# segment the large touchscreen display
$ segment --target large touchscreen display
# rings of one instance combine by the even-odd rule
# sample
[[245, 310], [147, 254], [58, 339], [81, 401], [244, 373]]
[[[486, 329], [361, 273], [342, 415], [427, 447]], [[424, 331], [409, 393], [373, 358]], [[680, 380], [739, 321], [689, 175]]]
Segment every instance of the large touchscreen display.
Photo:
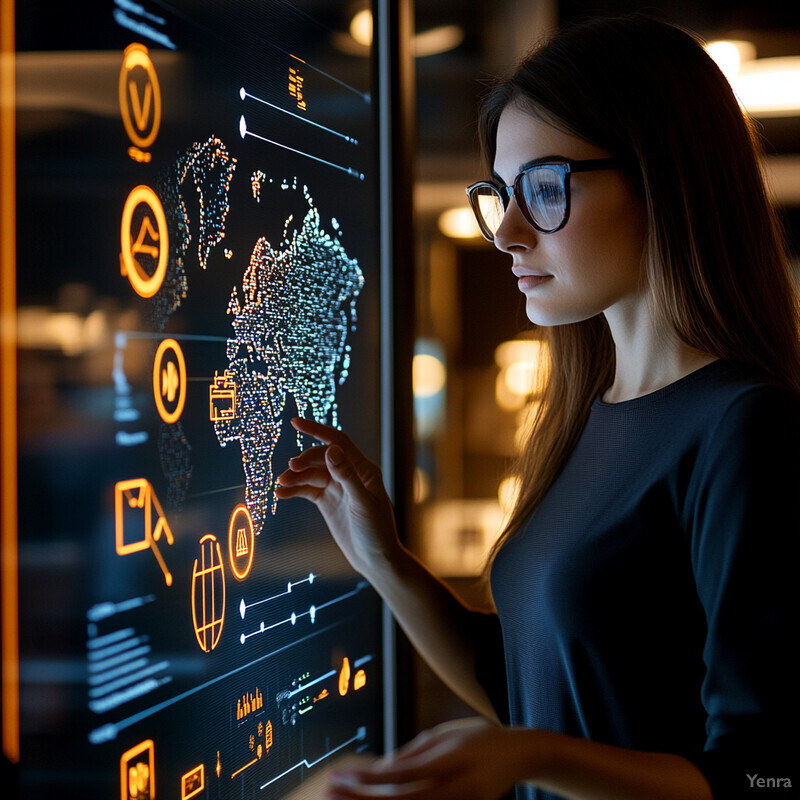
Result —
[[344, 428], [377, 460], [380, 456], [380, 311], [378, 146], [374, 52], [340, 49], [351, 9], [344, 3], [277, 0], [110, 0], [60, 5], [41, 0], [16, 4], [16, 131], [19, 732], [22, 796], [29, 798], [277, 798], [308, 791], [308, 783], [339, 758], [383, 750], [381, 607], [372, 589], [346, 565], [312, 504], [275, 499], [275, 481], [290, 457], [314, 442], [298, 438], [288, 420], [298, 414]]

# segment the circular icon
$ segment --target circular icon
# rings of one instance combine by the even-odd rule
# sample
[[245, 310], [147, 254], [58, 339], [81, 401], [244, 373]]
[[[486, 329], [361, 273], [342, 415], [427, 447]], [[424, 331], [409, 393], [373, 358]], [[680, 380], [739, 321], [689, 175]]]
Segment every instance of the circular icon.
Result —
[[138, 43], [132, 43], [125, 50], [119, 77], [118, 90], [120, 109], [125, 130], [133, 144], [141, 148], [149, 147], [156, 138], [160, 126], [161, 116], [161, 97], [160, 88], [156, 72], [146, 47]]
[[[139, 185], [132, 190], [125, 201], [121, 224], [121, 273], [127, 276], [134, 290], [142, 297], [149, 298], [156, 294], [162, 285], [166, 272], [169, 250], [169, 242], [166, 219], [162, 205], [155, 192], [147, 185]], [[146, 256], [155, 262], [156, 266], [151, 275], [136, 258]], [[143, 213], [137, 215], [134, 223], [135, 213], [140, 205], [144, 206]], [[136, 234], [132, 230], [133, 224], [137, 225]]]
[[181, 348], [174, 339], [168, 338], [161, 342], [156, 352], [153, 367], [153, 390], [156, 406], [162, 419], [169, 424], [176, 422], [181, 415], [185, 404], [186, 392], [186, 367], [184, 358]]
[[195, 559], [192, 578], [192, 610], [195, 635], [199, 645], [204, 652], [209, 652], [216, 648], [220, 640], [224, 621], [225, 605], [225, 580], [220, 545], [215, 536], [209, 533], [200, 540], [201, 552], [200, 559]]
[[252, 518], [246, 505], [240, 504], [234, 510], [230, 519], [228, 537], [229, 558], [231, 569], [236, 579], [240, 581], [245, 579], [249, 573], [252, 566], [254, 553], [254, 530]]

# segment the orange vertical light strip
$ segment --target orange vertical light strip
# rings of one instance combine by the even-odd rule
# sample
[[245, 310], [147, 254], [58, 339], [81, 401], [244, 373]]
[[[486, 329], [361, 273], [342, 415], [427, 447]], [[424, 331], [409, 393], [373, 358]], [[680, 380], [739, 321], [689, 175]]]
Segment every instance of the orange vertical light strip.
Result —
[[16, 284], [15, 65], [15, 0], [0, 0], [0, 468], [2, 472], [0, 479], [0, 546], [2, 585], [2, 728], [3, 750], [8, 760], [17, 763], [20, 756], [19, 704], [18, 573], [17, 509], [17, 423]]

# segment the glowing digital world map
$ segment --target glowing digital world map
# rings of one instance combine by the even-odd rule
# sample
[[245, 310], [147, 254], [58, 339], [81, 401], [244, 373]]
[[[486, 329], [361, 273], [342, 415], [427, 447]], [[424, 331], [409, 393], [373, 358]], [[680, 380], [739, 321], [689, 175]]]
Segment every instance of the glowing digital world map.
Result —
[[[261, 530], [267, 514], [275, 510], [272, 457], [281, 429], [281, 417], [288, 395], [292, 395], [300, 415], [309, 414], [318, 421], [337, 425], [336, 389], [347, 379], [350, 357], [347, 334], [356, 328], [356, 301], [365, 280], [356, 260], [349, 257], [338, 239], [322, 228], [319, 213], [306, 187], [302, 188], [308, 208], [299, 230], [287, 233], [291, 218], [287, 219], [281, 243], [276, 248], [262, 236], [255, 245], [239, 292], [234, 286], [227, 310], [233, 317], [234, 336], [227, 341], [228, 372], [236, 389], [236, 416], [213, 422], [221, 445], [237, 440], [241, 447], [246, 484], [245, 499], [257, 533]], [[254, 195], [259, 199], [260, 181], [252, 181]]]
[[[348, 256], [340, 240], [341, 231], [337, 219], [331, 218], [329, 231], [323, 227], [321, 216], [307, 187], [298, 185], [296, 178], [273, 184], [284, 192], [302, 192], [303, 221], [287, 216], [279, 242], [270, 242], [262, 235], [254, 244], [239, 287], [233, 285], [226, 311], [232, 318], [233, 335], [227, 340], [226, 361], [217, 372], [214, 386], [224, 386], [228, 405], [215, 416], [212, 402], [211, 421], [221, 447], [235, 441], [240, 446], [245, 483], [245, 501], [257, 534], [276, 507], [272, 458], [282, 430], [282, 415], [290, 396], [300, 414], [338, 427], [337, 389], [347, 378], [350, 365], [349, 335], [356, 330], [356, 302], [365, 281], [357, 260]], [[152, 309], [160, 328], [187, 295], [186, 261], [194, 240], [199, 267], [206, 270], [210, 251], [225, 238], [230, 186], [237, 163], [222, 141], [213, 136], [204, 142], [193, 144], [174, 165], [162, 187], [175, 231], [165, 291]], [[191, 473], [190, 447], [179, 424], [168, 426], [160, 440], [162, 467], [170, 482], [170, 498], [179, 503], [185, 495]], [[261, 203], [263, 186], [275, 182], [259, 170], [249, 177], [254, 202]], [[186, 195], [194, 189], [198, 199], [198, 217], [193, 225]]]

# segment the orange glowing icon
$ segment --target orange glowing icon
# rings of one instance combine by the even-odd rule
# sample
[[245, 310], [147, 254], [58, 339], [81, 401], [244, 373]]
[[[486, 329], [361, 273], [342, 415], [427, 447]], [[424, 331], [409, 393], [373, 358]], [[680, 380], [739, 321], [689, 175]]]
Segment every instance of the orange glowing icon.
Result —
[[[166, 273], [169, 251], [169, 242], [166, 219], [162, 204], [154, 191], [146, 185], [139, 185], [132, 190], [125, 201], [121, 224], [121, 237], [120, 270], [122, 275], [127, 276], [133, 288], [141, 297], [148, 298], [154, 296], [160, 289]], [[145, 269], [139, 258], [156, 264], [152, 273]]]
[[254, 549], [254, 528], [252, 518], [246, 505], [240, 504], [234, 510], [229, 521], [228, 544], [229, 558], [231, 569], [237, 580], [244, 580], [250, 572], [253, 563]]
[[153, 740], [147, 739], [123, 754], [120, 761], [120, 774], [121, 800], [153, 800], [155, 795], [154, 746]]
[[348, 658], [344, 657], [338, 680], [338, 691], [341, 696], [345, 696], [349, 690], [351, 671], [350, 663]]
[[237, 415], [237, 400], [236, 385], [232, 373], [226, 369], [221, 377], [215, 372], [214, 380], [209, 389], [210, 411], [210, 421], [222, 421], [234, 419]]
[[192, 610], [195, 635], [199, 645], [204, 652], [211, 652], [219, 643], [224, 622], [225, 604], [225, 579], [220, 545], [215, 536], [209, 532], [200, 541], [201, 552], [200, 559], [195, 559], [192, 578]]
[[161, 342], [155, 355], [153, 369], [153, 390], [156, 406], [162, 419], [169, 424], [176, 422], [181, 415], [185, 404], [186, 392], [186, 365], [182, 351], [176, 340], [169, 338]]
[[363, 669], [359, 669], [354, 676], [353, 687], [355, 691], [356, 691], [362, 688], [366, 685], [366, 674]]
[[265, 732], [265, 747], [268, 752], [273, 744], [273, 726], [270, 720], [268, 720], [266, 725]]
[[133, 144], [139, 148], [149, 147], [155, 139], [159, 130], [161, 118], [161, 94], [158, 78], [147, 48], [139, 43], [132, 43], [125, 50], [119, 77], [118, 90], [120, 109], [125, 130]]
[[289, 67], [288, 89], [289, 93], [296, 101], [297, 108], [306, 112], [307, 106], [304, 96], [304, 91], [303, 87], [304, 81], [303, 77], [299, 72], [297, 68]]
[[163, 535], [169, 545], [174, 544], [174, 538], [151, 484], [144, 478], [119, 481], [115, 485], [115, 522], [116, 552], [120, 556], [151, 549], [164, 574], [166, 584], [170, 587], [173, 579], [157, 545]]
[[197, 795], [205, 789], [205, 768], [202, 763], [185, 774], [181, 778], [181, 800], [187, 800]]

